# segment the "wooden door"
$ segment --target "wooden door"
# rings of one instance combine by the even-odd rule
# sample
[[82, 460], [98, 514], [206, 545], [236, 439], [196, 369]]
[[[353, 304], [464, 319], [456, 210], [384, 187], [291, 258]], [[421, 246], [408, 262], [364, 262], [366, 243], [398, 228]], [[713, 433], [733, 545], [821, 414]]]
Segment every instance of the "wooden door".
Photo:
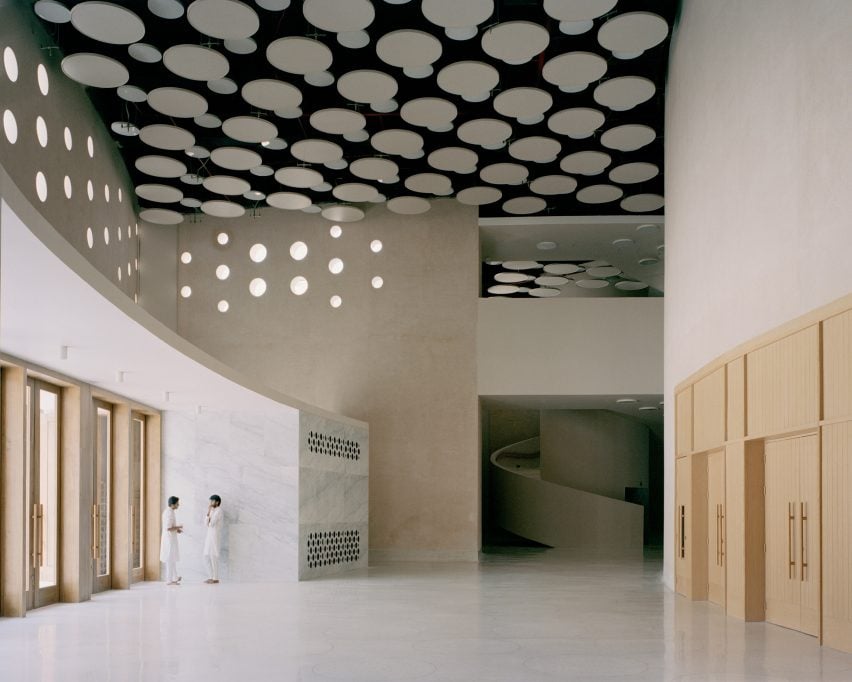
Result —
[[688, 550], [688, 544], [691, 538], [688, 528], [689, 521], [688, 510], [691, 493], [691, 470], [689, 457], [676, 458], [676, 491], [675, 528], [675, 574], [676, 592], [689, 597], [691, 590], [691, 554]]
[[820, 586], [821, 568], [820, 563], [821, 549], [820, 544], [821, 526], [820, 503], [820, 448], [818, 434], [812, 434], [805, 437], [794, 439], [794, 448], [798, 461], [799, 484], [798, 513], [798, 542], [797, 555], [801, 594], [801, 631], [818, 637], [820, 628]]
[[800, 581], [795, 555], [796, 545], [796, 503], [798, 499], [798, 458], [793, 446], [794, 438], [765, 442], [765, 532], [766, 552], [765, 559], [766, 621], [798, 630], [801, 622]]
[[719, 450], [708, 453], [708, 495], [707, 524], [708, 552], [708, 600], [724, 608], [726, 596], [726, 546], [725, 539], [726, 535], [725, 524], [726, 513], [725, 496], [725, 450]]

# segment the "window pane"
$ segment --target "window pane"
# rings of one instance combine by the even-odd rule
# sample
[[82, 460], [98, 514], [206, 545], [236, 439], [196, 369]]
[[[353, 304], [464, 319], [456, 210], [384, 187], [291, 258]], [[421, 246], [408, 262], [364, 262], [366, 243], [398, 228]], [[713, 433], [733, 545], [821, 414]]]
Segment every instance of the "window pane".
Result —
[[39, 573], [39, 587], [46, 587], [57, 585], [58, 508], [58, 396], [50, 391], [39, 390], [39, 399], [38, 429], [39, 437], [39, 501], [42, 507], [41, 544], [42, 557]]
[[98, 511], [98, 542], [97, 575], [104, 576], [109, 574], [109, 553], [110, 545], [109, 541], [110, 523], [110, 484], [111, 446], [111, 410], [98, 407], [97, 414], [96, 459], [95, 500]]
[[144, 482], [144, 418], [134, 418], [132, 421], [131, 468], [132, 542], [132, 568], [141, 568], [143, 560], [142, 546], [143, 528], [143, 497], [142, 493]]

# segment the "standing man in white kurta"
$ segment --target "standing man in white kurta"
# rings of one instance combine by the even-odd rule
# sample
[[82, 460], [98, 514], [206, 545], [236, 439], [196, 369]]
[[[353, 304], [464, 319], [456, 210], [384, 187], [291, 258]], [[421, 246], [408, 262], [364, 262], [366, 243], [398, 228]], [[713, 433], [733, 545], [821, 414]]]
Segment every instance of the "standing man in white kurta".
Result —
[[179, 558], [179, 548], [177, 535], [182, 532], [183, 526], [177, 524], [175, 513], [179, 506], [179, 498], [171, 495], [168, 499], [168, 505], [162, 516], [162, 526], [160, 560], [166, 564], [166, 579], [167, 585], [180, 585], [181, 577], [177, 575], [176, 565]]
[[205, 582], [209, 584], [219, 583], [218, 565], [220, 550], [220, 533], [223, 520], [223, 513], [221, 509], [221, 497], [214, 494], [209, 498], [210, 502], [205, 520], [206, 528], [206, 533], [203, 552], [208, 569], [208, 578]]

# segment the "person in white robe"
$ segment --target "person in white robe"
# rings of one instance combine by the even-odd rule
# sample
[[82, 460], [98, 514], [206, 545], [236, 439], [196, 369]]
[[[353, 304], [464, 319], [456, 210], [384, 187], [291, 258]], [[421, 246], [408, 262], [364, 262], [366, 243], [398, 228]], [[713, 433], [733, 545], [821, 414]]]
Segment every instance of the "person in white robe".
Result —
[[180, 585], [181, 577], [177, 575], [177, 563], [179, 556], [178, 534], [182, 533], [183, 526], [177, 524], [175, 513], [179, 506], [179, 498], [171, 495], [168, 499], [168, 505], [162, 516], [162, 532], [161, 537], [160, 560], [166, 564], [166, 585]]
[[220, 496], [213, 494], [209, 499], [210, 501], [205, 519], [206, 531], [203, 553], [208, 570], [208, 578], [204, 581], [209, 584], [219, 583], [219, 564], [221, 528], [223, 523], [223, 515]]

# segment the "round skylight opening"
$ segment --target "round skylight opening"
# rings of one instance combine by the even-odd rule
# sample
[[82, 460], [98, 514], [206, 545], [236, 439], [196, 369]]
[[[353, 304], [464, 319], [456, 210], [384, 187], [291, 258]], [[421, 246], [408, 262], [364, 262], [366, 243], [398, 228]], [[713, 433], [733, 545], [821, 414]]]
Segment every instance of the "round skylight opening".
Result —
[[370, 243], [370, 249], [373, 253], [377, 253], [382, 252], [383, 244], [380, 240], [376, 239]]
[[383, 285], [383, 278], [380, 276], [376, 276], [372, 278], [371, 282], [371, 286], [375, 289], [380, 289]]
[[72, 184], [70, 177], [66, 175], [64, 179], [64, 191], [67, 199], [71, 199], [73, 191]]
[[229, 277], [230, 273], [230, 269], [226, 264], [222, 264], [217, 267], [215, 273], [216, 277], [220, 280], [224, 281]]
[[328, 267], [329, 271], [333, 274], [339, 274], [343, 271], [344, 267], [343, 261], [339, 258], [333, 258], [328, 262]]
[[186, 285], [185, 284], [182, 288], [181, 286], [180, 293], [181, 297], [185, 298], [189, 298], [192, 294], [192, 290], [190, 286]]
[[72, 134], [69, 127], [66, 126], [64, 130], [64, 140], [67, 151], [71, 151], [73, 146], [73, 141]]
[[262, 244], [257, 243], [252, 246], [249, 251], [249, 256], [252, 261], [256, 263], [261, 263], [266, 259], [267, 255], [267, 248]]
[[217, 305], [218, 312], [225, 313], [229, 310], [229, 305], [228, 301], [224, 300], [220, 300]]
[[230, 240], [230, 235], [226, 232], [219, 232], [216, 237], [216, 240], [219, 245], [224, 246], [228, 244]]
[[618, 404], [629, 404], [636, 403], [638, 399], [632, 398], [620, 398], [616, 400], [617, 405]]
[[110, 200], [110, 189], [108, 185], [104, 185], [104, 194], [105, 200], [108, 204]]
[[542, 241], [537, 244], [536, 247], [539, 250], [552, 250], [557, 247], [557, 243], [552, 241]]
[[94, 197], [94, 191], [93, 184], [91, 180], [90, 179], [87, 183], [87, 194], [89, 201], [93, 201]]
[[88, 227], [86, 231], [86, 238], [88, 247], [92, 250], [94, 243], [94, 237], [92, 228]]
[[91, 136], [87, 136], [87, 152], [90, 158], [94, 158], [94, 144], [93, 140]]
[[41, 202], [45, 202], [47, 198], [47, 184], [45, 175], [40, 171], [36, 175], [36, 189], [37, 195]]
[[39, 88], [43, 96], [47, 96], [49, 91], [49, 80], [47, 71], [43, 64], [39, 64], [37, 68], [37, 77]]
[[17, 123], [14, 114], [9, 110], [4, 110], [3, 122], [4, 130], [7, 140], [12, 144], [16, 143], [18, 135]]
[[302, 261], [307, 257], [308, 253], [308, 247], [304, 242], [298, 241], [292, 244], [290, 248], [290, 254], [293, 259], [297, 261]]
[[40, 145], [44, 148], [48, 145], [48, 135], [46, 123], [42, 117], [38, 116], [36, 120], [36, 127], [37, 137]]
[[122, 231], [120, 226], [116, 228], [116, 233], [118, 241], [122, 241]]
[[342, 235], [342, 228], [338, 225], [333, 225], [329, 231], [331, 237], [337, 239]]
[[122, 271], [120, 265], [117, 269], [117, 278], [120, 282], [122, 279]]
[[103, 233], [104, 243], [109, 246], [110, 235], [109, 234], [109, 229], [108, 227], [104, 227]]
[[333, 295], [330, 299], [330, 304], [332, 308], [337, 308], [341, 307], [342, 303], [342, 298], [338, 295]]
[[291, 280], [290, 285], [290, 289], [293, 294], [300, 296], [307, 292], [308, 288], [308, 282], [306, 278], [302, 276], [296, 276]]
[[180, 259], [183, 264], [189, 264], [192, 260], [192, 256], [190, 252], [186, 251], [185, 251], [181, 253]]
[[264, 279], [260, 278], [252, 279], [249, 285], [249, 290], [252, 296], [257, 297], [261, 296], [265, 293], [267, 289], [267, 285]]
[[16, 82], [18, 78], [18, 65], [16, 56], [14, 50], [10, 47], [6, 47], [4, 51], [4, 65], [7, 76], [11, 82]]

